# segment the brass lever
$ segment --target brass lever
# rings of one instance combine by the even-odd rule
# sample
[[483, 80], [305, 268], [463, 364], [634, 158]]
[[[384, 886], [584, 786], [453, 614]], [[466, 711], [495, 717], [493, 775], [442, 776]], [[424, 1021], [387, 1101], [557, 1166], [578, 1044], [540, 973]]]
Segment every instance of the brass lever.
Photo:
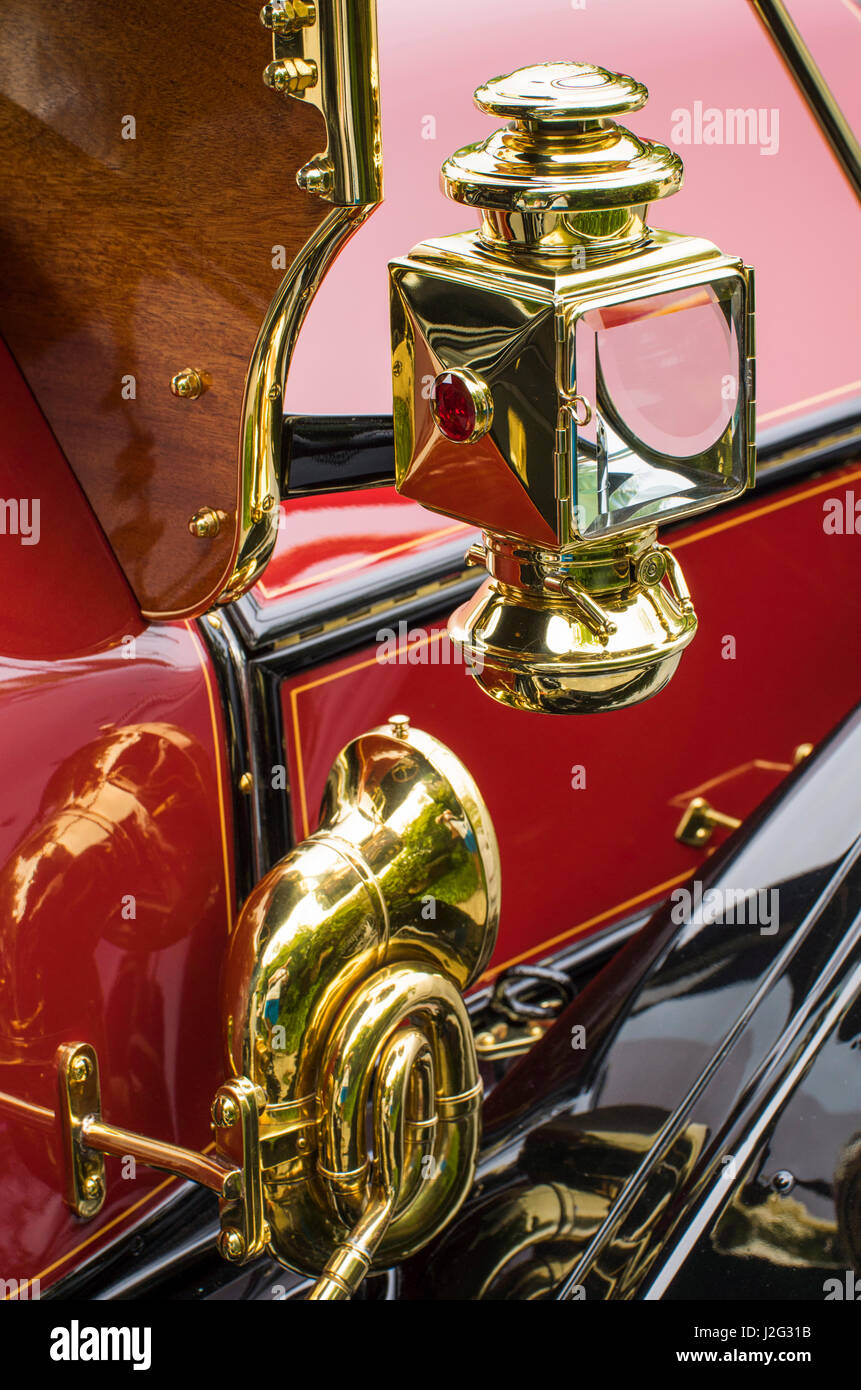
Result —
[[694, 797], [684, 812], [675, 832], [675, 838], [682, 843], [691, 847], [697, 848], [707, 843], [716, 827], [721, 826], [731, 829], [737, 829], [742, 823], [739, 818], [720, 812], [713, 808], [706, 798]]
[[[704, 796], [696, 796], [688, 804], [674, 833], [676, 840], [695, 849], [704, 845], [710, 840], [715, 827], [720, 826], [730, 829], [737, 829], [742, 823], [739, 818], [717, 811]], [[814, 746], [811, 742], [803, 742], [794, 749], [791, 764], [773, 763], [759, 763], [756, 765], [776, 771], [789, 772], [811, 754]]]

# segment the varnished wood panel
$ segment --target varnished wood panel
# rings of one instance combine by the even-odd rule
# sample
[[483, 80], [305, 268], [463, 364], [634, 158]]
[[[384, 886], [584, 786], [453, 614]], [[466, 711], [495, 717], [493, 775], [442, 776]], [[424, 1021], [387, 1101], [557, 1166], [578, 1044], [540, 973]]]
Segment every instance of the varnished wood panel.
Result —
[[[329, 207], [295, 187], [295, 171], [326, 143], [318, 112], [265, 88], [260, 77], [272, 51], [254, 0], [210, 0], [203, 8], [164, 0], [122, 5], [103, 0], [5, 0], [0, 31], [0, 285], [0, 327], [105, 530], [144, 612], [153, 616], [197, 613], [207, 609], [232, 568], [238, 488], [238, 433], [245, 372], [260, 324], [284, 270], [273, 266], [273, 247], [285, 246], [288, 263]], [[213, 385], [197, 401], [177, 400], [170, 393], [170, 378], [185, 366], [207, 371]], [[188, 519], [203, 505], [223, 510], [232, 519], [213, 540], [194, 539], [187, 530]], [[134, 399], [124, 399], [124, 378], [134, 377]], [[122, 138], [129, 116], [135, 119], [135, 139]]]

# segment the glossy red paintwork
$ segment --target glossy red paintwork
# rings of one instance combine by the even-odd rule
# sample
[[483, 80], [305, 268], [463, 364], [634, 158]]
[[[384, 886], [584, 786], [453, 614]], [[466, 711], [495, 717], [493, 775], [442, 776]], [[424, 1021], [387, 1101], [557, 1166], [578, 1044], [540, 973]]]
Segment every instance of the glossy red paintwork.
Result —
[[[167, 1140], [201, 1146], [210, 1143], [208, 1104], [222, 1074], [218, 977], [231, 917], [229, 827], [222, 823], [220, 773], [222, 729], [210, 706], [205, 658], [195, 633], [175, 624], [142, 632], [131, 658], [124, 647], [86, 658], [45, 664], [0, 660], [0, 759], [6, 788], [0, 821], [0, 1090], [52, 1110], [55, 1103], [54, 1051], [64, 1041], [92, 1042], [101, 1060], [103, 1115], [111, 1122]], [[96, 1249], [143, 1197], [165, 1187], [164, 1175], [140, 1167], [134, 1180], [122, 1178], [122, 1163], [108, 1158], [108, 1197], [100, 1217], [83, 1227], [64, 1207], [56, 1134], [23, 1123], [0, 1107], [0, 1209], [15, 1216], [0, 1222], [0, 1268], [6, 1278], [40, 1277], [43, 1288]]]
[[[48, 1109], [55, 1109], [54, 1052], [61, 1042], [83, 1040], [95, 1045], [101, 1063], [103, 1115], [111, 1122], [192, 1146], [210, 1143], [208, 1101], [222, 1077], [218, 976], [233, 909], [231, 830], [222, 784], [224, 734], [207, 656], [190, 625], [145, 628], [91, 511], [6, 352], [0, 358], [0, 494], [6, 498], [36, 493], [42, 502], [39, 544], [21, 545], [18, 535], [0, 535], [0, 770], [0, 1091]], [[161, 1174], [140, 1167], [135, 1178], [123, 1178], [121, 1162], [108, 1158], [108, 1196], [100, 1217], [85, 1225], [72, 1218], [63, 1201], [56, 1129], [29, 1123], [0, 1106], [0, 1278], [39, 1279], [43, 1290], [104, 1245], [174, 1185]]]
[[[665, 893], [692, 872], [704, 854], [677, 843], [673, 832], [690, 797], [703, 791], [718, 809], [744, 818], [790, 767], [795, 747], [822, 738], [857, 700], [861, 677], [858, 619], [857, 559], [861, 536], [825, 534], [823, 502], [861, 484], [861, 468], [856, 466], [708, 517], [667, 539], [685, 569], [699, 615], [699, 631], [667, 689], [650, 702], [613, 714], [567, 718], [518, 712], [496, 704], [480, 691], [439, 632], [406, 634], [407, 659], [389, 665], [369, 649], [287, 681], [283, 691], [296, 835], [312, 830], [329, 765], [343, 742], [398, 710], [453, 748], [476, 777], [496, 824], [503, 869], [503, 909], [493, 970], [560, 945], [577, 934], [596, 930]], [[735, 659], [724, 659], [727, 636], [735, 640]], [[586, 787], [573, 788], [577, 768], [584, 769]]]
[[463, 523], [443, 518], [428, 511], [419, 504], [400, 497], [394, 488], [381, 488], [366, 492], [296, 499], [282, 506], [275, 551], [254, 593], [261, 606], [312, 590], [319, 592], [363, 578], [368, 571], [376, 573], [404, 556], [425, 554], [441, 544], [463, 535], [465, 549], [471, 532]]

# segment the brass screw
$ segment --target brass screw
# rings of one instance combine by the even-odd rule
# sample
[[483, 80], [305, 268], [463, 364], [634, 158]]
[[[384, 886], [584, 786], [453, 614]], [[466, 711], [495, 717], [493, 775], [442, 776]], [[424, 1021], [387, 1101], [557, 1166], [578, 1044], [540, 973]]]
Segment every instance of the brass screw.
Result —
[[666, 560], [661, 552], [651, 552], [640, 559], [637, 571], [637, 576], [641, 584], [652, 585], [660, 582], [666, 572]]
[[170, 383], [170, 388], [173, 395], [183, 399], [197, 399], [202, 395], [206, 387], [201, 373], [195, 369], [189, 369], [182, 370], [173, 376]]
[[252, 792], [254, 783], [252, 772], [245, 771], [241, 776], [238, 784], [240, 792], [245, 795], [249, 795]]
[[410, 717], [402, 714], [396, 714], [389, 717], [388, 723], [393, 736], [400, 738], [407, 738], [410, 732]]
[[318, 78], [318, 70], [315, 62], [299, 58], [278, 59], [269, 64], [263, 74], [264, 85], [277, 92], [300, 95], [307, 89], [316, 85]]
[[297, 1153], [307, 1153], [310, 1147], [310, 1142], [306, 1136], [300, 1136], [297, 1140]]
[[264, 516], [271, 512], [275, 504], [275, 497], [271, 494], [267, 494], [259, 504], [252, 507], [251, 514], [252, 522], [256, 523], [262, 520]]
[[278, 400], [281, 394], [281, 386], [277, 383], [273, 383], [270, 387], [267, 394], [269, 399], [273, 401]]
[[230, 1128], [237, 1124], [239, 1119], [239, 1110], [237, 1104], [231, 1097], [216, 1097], [212, 1110], [212, 1117], [217, 1127], [222, 1128]]
[[227, 1228], [220, 1233], [217, 1243], [217, 1248], [224, 1259], [236, 1262], [241, 1259], [245, 1251], [245, 1242], [240, 1232], [233, 1228]]
[[219, 534], [223, 514], [210, 507], [204, 507], [197, 511], [188, 521], [188, 531], [197, 538], [212, 538]]
[[289, 34], [305, 26], [314, 25], [316, 18], [315, 5], [305, 0], [272, 0], [261, 9], [260, 19], [263, 26], [280, 34]]
[[102, 1192], [102, 1184], [100, 1178], [96, 1175], [90, 1175], [84, 1181], [82, 1185], [83, 1195], [90, 1200], [94, 1200], [100, 1197]]
[[70, 1075], [72, 1080], [78, 1082], [82, 1082], [87, 1079], [90, 1074], [91, 1068], [91, 1063], [86, 1055], [80, 1054], [73, 1059], [70, 1069]]

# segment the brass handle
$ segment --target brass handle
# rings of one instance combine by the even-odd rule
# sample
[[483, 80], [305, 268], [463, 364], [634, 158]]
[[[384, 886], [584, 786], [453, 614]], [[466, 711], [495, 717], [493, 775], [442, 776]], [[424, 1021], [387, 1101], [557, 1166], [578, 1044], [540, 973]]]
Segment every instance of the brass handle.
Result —
[[737, 829], [742, 823], [740, 819], [718, 811], [704, 797], [694, 797], [686, 809], [675, 831], [675, 838], [685, 845], [696, 848], [707, 844], [716, 826], [723, 826], [730, 829]]
[[[708, 843], [715, 828], [720, 826], [733, 830], [738, 828], [743, 822], [738, 818], [716, 810], [705, 797], [695, 796], [688, 804], [674, 833], [677, 840], [695, 849]], [[793, 752], [792, 764], [769, 764], [773, 770], [790, 771], [810, 755], [814, 747], [813, 743], [805, 742], [796, 746]]]

